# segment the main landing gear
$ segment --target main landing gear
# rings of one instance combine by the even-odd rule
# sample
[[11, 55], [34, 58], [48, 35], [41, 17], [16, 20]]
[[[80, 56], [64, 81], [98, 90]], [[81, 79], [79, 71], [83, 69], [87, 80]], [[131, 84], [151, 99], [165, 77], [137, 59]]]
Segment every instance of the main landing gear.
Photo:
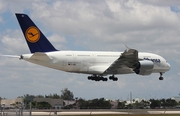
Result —
[[[91, 75], [93, 76], [88, 76], [88, 80], [99, 81], [108, 81], [108, 79], [103, 77], [104, 76], [95, 75]], [[115, 78], [113, 74], [112, 76], [109, 76], [109, 79], [115, 81], [119, 80], [118, 79], [116, 76]]]
[[119, 79], [117, 77], [113, 77], [115, 76], [113, 75], [109, 77], [110, 80], [117, 81]]
[[102, 77], [104, 76], [91, 75], [93, 76], [88, 76], [88, 80], [101, 81], [102, 80], [103, 81], [107, 81], [109, 79]]
[[159, 80], [163, 80], [165, 78], [162, 77], [163, 73], [161, 71], [160, 74]]

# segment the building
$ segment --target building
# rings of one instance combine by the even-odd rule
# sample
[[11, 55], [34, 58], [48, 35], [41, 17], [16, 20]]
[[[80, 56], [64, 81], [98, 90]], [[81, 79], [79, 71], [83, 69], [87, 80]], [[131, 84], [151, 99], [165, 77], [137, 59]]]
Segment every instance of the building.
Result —
[[15, 99], [1, 99], [1, 106], [5, 108], [13, 108], [20, 107], [24, 106], [23, 102], [23, 98], [17, 98]]
[[[24, 105], [23, 98], [18, 98], [14, 99], [1, 99], [1, 106], [7, 109], [17, 108], [24, 107]], [[62, 99], [58, 99], [44, 98], [34, 98], [31, 100], [29, 101], [44, 102], [48, 102], [53, 108], [57, 109], [61, 109], [61, 108], [63, 105], [63, 100]]]
[[117, 109], [118, 103], [120, 101], [114, 100], [115, 101], [111, 100], [110, 103], [112, 106], [111, 108], [113, 109]]
[[63, 100], [64, 104], [64, 106], [72, 105], [76, 103], [76, 101], [72, 100]]
[[63, 100], [62, 99], [58, 99], [44, 98], [34, 98], [33, 101], [40, 102], [48, 102], [53, 108], [57, 109], [61, 109], [61, 108], [63, 105]]
[[180, 96], [176, 96], [178, 97], [174, 97], [170, 98], [172, 99], [179, 103], [180, 101]]

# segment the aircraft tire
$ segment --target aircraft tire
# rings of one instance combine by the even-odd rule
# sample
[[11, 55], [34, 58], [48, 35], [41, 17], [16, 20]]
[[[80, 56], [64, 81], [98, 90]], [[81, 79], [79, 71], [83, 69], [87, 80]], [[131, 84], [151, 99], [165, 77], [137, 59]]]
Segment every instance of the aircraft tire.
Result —
[[105, 81], [109, 80], [106, 78], [101, 79], [104, 81]]
[[164, 78], [163, 77], [159, 77], [159, 80], [163, 80]]
[[88, 76], [88, 80], [92, 80], [92, 77], [90, 76]]
[[112, 79], [114, 80], [112, 81], [117, 81], [119, 79], [116, 77]]
[[109, 79], [112, 80], [113, 78], [113, 76], [109, 76]]

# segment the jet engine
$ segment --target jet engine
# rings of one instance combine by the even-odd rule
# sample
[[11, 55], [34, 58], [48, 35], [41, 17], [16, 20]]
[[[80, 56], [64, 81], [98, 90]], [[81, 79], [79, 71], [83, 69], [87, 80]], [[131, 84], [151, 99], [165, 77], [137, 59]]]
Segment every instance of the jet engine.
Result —
[[154, 63], [151, 61], [145, 60], [141, 60], [143, 61], [140, 61], [134, 64], [135, 68], [133, 71], [137, 74], [142, 75], [150, 75], [152, 72], [153, 66], [154, 68]]

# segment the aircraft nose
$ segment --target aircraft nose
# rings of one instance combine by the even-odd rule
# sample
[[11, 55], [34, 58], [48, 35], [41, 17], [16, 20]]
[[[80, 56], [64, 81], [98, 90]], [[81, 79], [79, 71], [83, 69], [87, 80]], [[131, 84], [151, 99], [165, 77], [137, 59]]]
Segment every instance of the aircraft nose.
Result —
[[171, 69], [171, 65], [168, 63], [167, 62], [167, 66], [169, 70]]

